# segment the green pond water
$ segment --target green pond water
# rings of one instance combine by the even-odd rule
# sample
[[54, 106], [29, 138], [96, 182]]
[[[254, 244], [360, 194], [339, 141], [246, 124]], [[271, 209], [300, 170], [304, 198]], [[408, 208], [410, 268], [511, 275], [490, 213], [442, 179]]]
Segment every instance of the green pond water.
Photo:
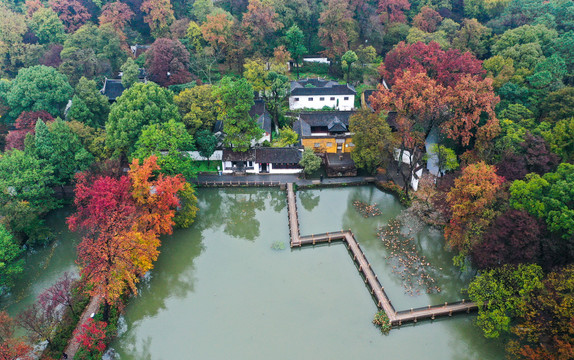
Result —
[[[485, 339], [472, 323], [474, 315], [462, 315], [431, 322], [426, 321], [392, 330], [388, 335], [382, 335], [371, 323], [376, 307], [345, 246], [341, 244], [294, 249], [289, 248], [287, 209], [285, 193], [276, 189], [200, 189], [199, 196], [200, 213], [192, 229], [174, 231], [173, 235], [164, 237], [160, 256], [153, 271], [140, 283], [138, 295], [131, 300], [121, 321], [120, 335], [112, 345], [118, 359], [364, 359], [371, 358], [394, 359], [502, 359], [505, 351], [499, 342]], [[299, 191], [297, 195], [301, 235], [351, 228], [396, 309], [400, 310], [461, 299], [460, 289], [466, 286], [472, 274], [462, 274], [452, 266], [451, 254], [445, 251], [441, 233], [424, 228], [415, 238], [416, 248], [435, 269], [434, 276], [441, 289], [441, 293], [412, 296], [406, 292], [401, 277], [393, 273], [386, 249], [376, 234], [378, 228], [397, 216], [403, 209], [394, 197], [369, 186], [347, 188]], [[66, 271], [74, 271], [78, 236], [67, 231], [64, 222], [67, 213], [63, 211], [53, 215], [48, 221], [58, 234], [57, 242], [28, 256], [26, 276], [10, 294], [0, 299], [0, 306], [13, 315], [32, 302], [36, 296]], [[377, 204], [383, 215], [365, 219], [354, 209], [354, 200]]]
[[28, 251], [25, 257], [25, 267], [24, 274], [17, 282], [15, 287], [7, 294], [0, 297], [0, 310], [6, 310], [11, 316], [15, 316], [25, 308], [33, 303], [38, 295], [46, 289], [53, 285], [65, 272], [77, 273], [78, 269], [75, 263], [77, 254], [76, 247], [79, 242], [79, 236], [69, 231], [65, 223], [65, 219], [70, 213], [70, 209], [66, 209], [56, 211], [50, 214], [46, 220], [47, 225], [51, 227], [56, 240], [45, 247], [38, 248]]
[[[487, 341], [472, 323], [474, 317], [466, 315], [394, 329], [385, 337], [371, 323], [376, 307], [344, 245], [338, 244], [290, 250], [285, 193], [278, 190], [236, 189], [202, 190], [199, 195], [201, 213], [192, 229], [177, 232], [164, 241], [156, 267], [141, 285], [139, 295], [127, 306], [122, 333], [113, 346], [120, 359], [363, 359], [372, 358], [397, 359], [502, 359], [503, 347], [497, 342]], [[376, 235], [376, 228], [399, 214], [402, 208], [393, 197], [372, 187], [353, 188], [298, 191], [301, 234], [352, 228], [397, 310], [460, 299], [460, 289], [468, 280], [452, 267], [451, 254], [444, 252], [444, 242], [439, 233], [425, 230], [417, 239], [417, 245], [430, 262], [444, 270], [439, 279], [443, 291], [435, 295], [408, 296], [401, 282], [385, 265], [386, 250]], [[377, 204], [384, 211], [381, 216], [365, 219], [353, 208], [354, 199]], [[280, 242], [285, 250], [275, 250]]]

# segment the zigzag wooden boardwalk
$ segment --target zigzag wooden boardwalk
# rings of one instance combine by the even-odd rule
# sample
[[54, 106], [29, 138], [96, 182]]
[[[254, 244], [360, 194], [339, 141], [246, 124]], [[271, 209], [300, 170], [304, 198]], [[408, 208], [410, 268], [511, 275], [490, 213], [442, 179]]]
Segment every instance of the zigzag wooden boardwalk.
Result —
[[340, 231], [309, 235], [305, 236], [300, 236], [296, 200], [292, 183], [287, 183], [287, 192], [289, 223], [291, 239], [290, 243], [291, 247], [300, 247], [306, 245], [314, 245], [324, 243], [330, 243], [334, 241], [342, 241], [346, 243], [348, 249], [352, 255], [354, 260], [358, 267], [359, 272], [363, 275], [365, 283], [368, 284], [379, 308], [385, 311], [392, 325], [401, 325], [405, 323], [414, 322], [425, 319], [434, 319], [441, 316], [451, 316], [454, 314], [473, 311], [477, 309], [476, 303], [462, 301], [456, 303], [433, 306], [402, 311], [397, 312], [389, 299], [360, 246], [351, 231]]

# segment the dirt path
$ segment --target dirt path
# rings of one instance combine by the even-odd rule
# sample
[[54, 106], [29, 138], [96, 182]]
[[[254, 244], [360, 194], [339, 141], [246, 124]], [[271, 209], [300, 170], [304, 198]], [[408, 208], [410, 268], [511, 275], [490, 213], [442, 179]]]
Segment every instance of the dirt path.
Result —
[[[76, 329], [77, 330], [90, 318], [92, 313], [96, 313], [99, 309], [103, 299], [101, 296], [94, 296], [82, 314], [78, 323]], [[75, 337], [72, 337], [69, 342], [64, 352], [68, 355], [68, 359], [73, 359], [77, 351], [79, 350], [80, 344]]]

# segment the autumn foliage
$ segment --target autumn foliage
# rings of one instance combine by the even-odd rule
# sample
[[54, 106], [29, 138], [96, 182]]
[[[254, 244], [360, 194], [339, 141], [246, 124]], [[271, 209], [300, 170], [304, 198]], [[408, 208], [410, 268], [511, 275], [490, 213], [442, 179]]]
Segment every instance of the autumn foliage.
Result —
[[460, 177], [455, 180], [454, 186], [447, 195], [447, 201], [452, 211], [452, 217], [445, 229], [445, 236], [450, 246], [456, 249], [462, 254], [467, 254], [472, 246], [481, 239], [481, 235], [490, 224], [496, 215], [494, 207], [504, 179], [496, 174], [495, 167], [480, 162], [468, 166], [464, 168]]
[[165, 38], [160, 38], [154, 42], [146, 54], [147, 58], [146, 66], [150, 74], [151, 80], [163, 86], [186, 83], [191, 80], [191, 75], [189, 71], [189, 53], [179, 40], [173, 40]]
[[57, 13], [60, 19], [64, 24], [68, 32], [74, 32], [89, 20], [91, 16], [87, 9], [77, 0], [51, 0], [49, 4], [52, 9]]
[[101, 352], [105, 350], [106, 346], [105, 342], [106, 334], [105, 330], [107, 325], [105, 322], [99, 321], [95, 321], [92, 319], [88, 319], [88, 321], [82, 324], [80, 328], [76, 330], [74, 335], [77, 340], [83, 348], [90, 352], [94, 351]]
[[5, 360], [10, 360], [14, 359], [27, 360], [32, 359], [27, 354], [33, 349], [21, 340], [21, 339], [14, 337], [14, 332], [15, 322], [5, 311], [0, 311], [0, 359]]
[[[482, 63], [469, 53], [460, 54], [458, 50], [443, 51], [437, 43], [433, 42], [427, 45], [420, 42], [412, 45], [401, 43], [387, 55], [385, 62], [379, 70], [385, 81], [393, 85], [392, 91], [381, 85], [371, 98], [375, 110], [396, 111], [400, 117], [408, 119], [423, 129], [426, 137], [433, 126], [439, 126], [447, 137], [458, 142], [465, 147], [469, 145], [472, 139], [476, 137], [478, 150], [483, 149], [500, 131], [495, 109], [500, 100], [494, 93], [491, 78], [482, 79]], [[486, 121], [481, 123], [484, 117]]]
[[473, 263], [481, 269], [499, 267], [505, 264], [537, 263], [540, 259], [542, 246], [541, 242], [544, 237], [545, 227], [542, 222], [530, 215], [526, 212], [517, 210], [510, 210], [496, 218], [485, 233], [482, 241], [474, 245], [472, 252]]
[[427, 6], [426, 6], [421, 9], [420, 13], [415, 16], [413, 20], [413, 25], [418, 28], [426, 32], [430, 33], [435, 32], [443, 19], [443, 18], [438, 12]]
[[462, 77], [466, 74], [473, 76], [481, 76], [485, 74], [485, 70], [482, 67], [482, 62], [469, 52], [461, 53], [457, 49], [442, 50], [439, 44], [433, 41], [428, 44], [422, 42], [418, 42], [414, 44], [408, 44], [401, 42], [391, 51], [386, 56], [383, 65], [379, 68], [379, 72], [388, 84], [393, 85], [398, 78], [402, 77], [405, 70], [410, 69], [412, 73], [421, 72], [426, 72], [429, 77], [435, 80], [443, 86], [453, 86], [457, 84]]
[[86, 277], [88, 284], [93, 286], [91, 294], [103, 296], [107, 304], [113, 304], [126, 289], [136, 292], [136, 285], [138, 278], [153, 267], [153, 261], [157, 259], [160, 242], [159, 235], [171, 232], [175, 210], [179, 203], [176, 193], [183, 188], [184, 180], [179, 176], [174, 177], [161, 175], [155, 177], [153, 172], [159, 169], [156, 157], [152, 156], [140, 165], [138, 160], [134, 159], [127, 176], [116, 178], [105, 176], [94, 176], [84, 173], [78, 174], [75, 195], [76, 213], [68, 218], [68, 224], [71, 230], [76, 231], [81, 230], [84, 235], [78, 249], [79, 262], [82, 275]]
[[39, 118], [45, 122], [52, 121], [54, 118], [47, 111], [34, 111], [32, 112], [24, 112], [16, 119], [14, 124], [15, 130], [9, 131], [6, 137], [6, 145], [5, 150], [15, 149], [24, 150], [24, 142], [25, 138], [28, 133], [34, 134], [36, 122]]
[[108, 3], [103, 6], [101, 14], [99, 18], [100, 24], [101, 25], [108, 23], [112, 24], [112, 25], [116, 32], [119, 36], [121, 40], [125, 41], [126, 37], [124, 31], [124, 29], [134, 16], [133, 12], [127, 4], [117, 1], [116, 2]]
[[409, 10], [411, 5], [408, 0], [379, 0], [378, 5], [377, 13], [379, 13], [381, 22], [385, 24], [397, 22], [406, 22], [406, 17], [403, 11]]
[[570, 265], [548, 274], [543, 282], [544, 286], [537, 290], [533, 296], [527, 301], [518, 318], [517, 324], [511, 329], [518, 339], [511, 341], [507, 349], [513, 358], [529, 360], [544, 360], [549, 359], [562, 360], [574, 358], [574, 305], [572, 301], [572, 295], [574, 291], [574, 266]]

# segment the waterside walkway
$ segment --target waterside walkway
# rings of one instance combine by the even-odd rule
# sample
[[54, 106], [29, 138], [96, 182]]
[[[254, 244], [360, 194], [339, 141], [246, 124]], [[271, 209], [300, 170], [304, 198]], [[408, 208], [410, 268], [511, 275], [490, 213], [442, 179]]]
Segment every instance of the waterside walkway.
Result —
[[293, 187], [293, 183], [287, 183], [287, 193], [289, 224], [291, 238], [290, 247], [300, 247], [306, 245], [313, 245], [335, 241], [343, 241], [346, 245], [352, 256], [354, 261], [358, 267], [359, 272], [363, 275], [365, 283], [370, 287], [372, 296], [375, 298], [378, 308], [384, 310], [392, 325], [399, 325], [424, 319], [432, 319], [443, 316], [451, 316], [458, 313], [468, 313], [477, 309], [476, 304], [463, 300], [459, 302], [455, 303], [432, 306], [397, 312], [390, 301], [366, 257], [359, 244], [350, 230], [346, 231], [345, 230], [304, 236], [300, 236], [296, 199]]

